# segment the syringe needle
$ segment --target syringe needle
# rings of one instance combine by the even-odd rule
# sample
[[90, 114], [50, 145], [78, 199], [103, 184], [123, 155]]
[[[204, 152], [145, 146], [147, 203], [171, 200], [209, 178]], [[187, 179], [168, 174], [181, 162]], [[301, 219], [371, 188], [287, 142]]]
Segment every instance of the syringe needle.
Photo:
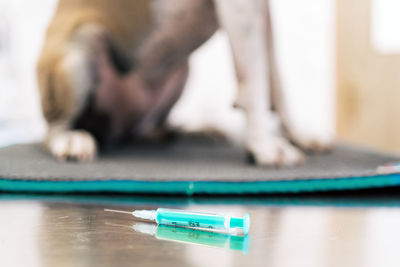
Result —
[[106, 209], [104, 209], [104, 211], [118, 213], [131, 214], [132, 216], [132, 212], [120, 210]]

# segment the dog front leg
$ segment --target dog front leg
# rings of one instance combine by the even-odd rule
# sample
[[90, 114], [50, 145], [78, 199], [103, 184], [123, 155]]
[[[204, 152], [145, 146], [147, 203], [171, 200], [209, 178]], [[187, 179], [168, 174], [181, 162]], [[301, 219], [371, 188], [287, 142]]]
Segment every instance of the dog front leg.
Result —
[[268, 2], [265, 0], [215, 0], [218, 18], [221, 25], [226, 31], [229, 37], [234, 58], [239, 90], [236, 105], [244, 110], [246, 116], [247, 124], [245, 139], [245, 145], [258, 164], [278, 166], [285, 165], [295, 165], [301, 163], [304, 159], [302, 153], [281, 136], [275, 132], [273, 120], [273, 114], [271, 110], [270, 88], [267, 46], [271, 40], [267, 40], [266, 29], [266, 17], [268, 14]]
[[96, 140], [89, 132], [81, 129], [74, 129], [72, 126], [74, 120], [83, 109], [90, 93], [96, 84], [93, 72], [93, 63], [99, 55], [97, 46], [102, 35], [102, 28], [96, 25], [86, 25], [80, 27], [76, 32], [64, 46], [56, 46], [50, 41], [45, 48], [38, 63], [38, 77], [43, 113], [48, 123], [48, 131], [45, 143], [49, 151], [60, 160], [64, 160], [71, 159], [79, 161], [90, 161], [96, 156], [97, 150]]

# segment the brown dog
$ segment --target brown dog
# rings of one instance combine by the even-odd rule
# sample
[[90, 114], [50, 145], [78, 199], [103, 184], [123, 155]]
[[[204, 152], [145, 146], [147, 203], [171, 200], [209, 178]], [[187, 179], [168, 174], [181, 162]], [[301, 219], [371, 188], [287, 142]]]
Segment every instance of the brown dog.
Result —
[[[283, 137], [274, 133], [270, 121], [272, 107], [276, 109], [284, 120], [284, 108], [281, 104], [277, 71], [274, 62], [267, 0], [118, 0], [114, 1], [100, 0], [60, 0], [56, 13], [48, 30], [47, 37], [38, 65], [38, 77], [44, 115], [49, 125], [46, 145], [52, 154], [61, 159], [75, 158], [81, 161], [91, 160], [95, 157], [98, 145], [122, 139], [127, 136], [146, 136], [157, 132], [163, 125], [169, 111], [181, 94], [188, 74], [187, 60], [191, 53], [209, 38], [221, 26], [227, 31], [232, 48], [239, 86], [238, 98], [235, 105], [244, 110], [247, 120], [245, 145], [260, 165], [293, 165], [303, 162], [303, 154]], [[326, 145], [310, 138], [298, 138], [292, 133], [292, 140], [305, 147]], [[286, 129], [291, 133], [289, 124]]]

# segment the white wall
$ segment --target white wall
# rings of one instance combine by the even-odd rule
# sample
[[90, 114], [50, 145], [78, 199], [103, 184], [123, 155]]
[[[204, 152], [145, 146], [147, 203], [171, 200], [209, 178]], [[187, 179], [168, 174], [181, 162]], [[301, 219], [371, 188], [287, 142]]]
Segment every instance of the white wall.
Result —
[[400, 25], [400, 18], [399, 14], [400, 8], [400, 1], [396, 0], [372, 0], [371, 15], [371, 41], [373, 46], [379, 53], [386, 54], [400, 54], [400, 34], [398, 34], [398, 29]]
[[335, 62], [336, 58], [335, 51], [335, 0], [272, 0], [276, 35], [278, 60], [280, 65], [283, 86], [286, 93], [291, 111], [292, 122], [298, 128], [308, 129], [316, 134], [334, 134], [335, 128]]
[[38, 140], [43, 136], [45, 127], [41, 115], [37, 90], [35, 72], [35, 65], [37, 60], [47, 23], [50, 19], [55, 4], [54, 0], [27, 1], [21, 0], [0, 0], [0, 43], [4, 44], [0, 48], [0, 146], [15, 142], [26, 142], [32, 140]]
[[[284, 86], [290, 97], [289, 101], [298, 123], [310, 125], [318, 131], [333, 131], [334, 121], [334, 12], [334, 0], [272, 0], [272, 9], [275, 25], [279, 64], [283, 75]], [[46, 26], [51, 16], [55, 0], [26, 1], [21, 0], [0, 0], [0, 83], [0, 146], [8, 143], [25, 141], [40, 138], [44, 132], [44, 124], [41, 120], [34, 68]], [[171, 120], [174, 124], [190, 130], [195, 130], [204, 126], [225, 130], [236, 138], [240, 139], [243, 122], [240, 112], [231, 110], [231, 105], [236, 94], [236, 87], [228, 43], [223, 33], [219, 33], [195, 53], [191, 60], [192, 69], [187, 91], [172, 115]], [[8, 50], [1, 49], [2, 39], [6, 32], [8, 32]]]

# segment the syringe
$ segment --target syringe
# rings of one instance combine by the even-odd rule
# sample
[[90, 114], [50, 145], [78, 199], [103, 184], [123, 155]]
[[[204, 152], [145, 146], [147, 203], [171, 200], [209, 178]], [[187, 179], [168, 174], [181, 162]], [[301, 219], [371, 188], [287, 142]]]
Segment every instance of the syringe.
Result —
[[112, 212], [131, 214], [136, 217], [148, 220], [154, 221], [159, 224], [170, 225], [180, 227], [186, 227], [200, 230], [217, 231], [232, 234], [239, 234], [240, 232], [247, 236], [250, 226], [250, 218], [248, 214], [246, 214], [242, 217], [234, 217], [211, 213], [207, 213], [172, 209], [159, 208], [156, 210], [136, 210], [132, 212], [119, 210], [105, 209], [105, 211]]

